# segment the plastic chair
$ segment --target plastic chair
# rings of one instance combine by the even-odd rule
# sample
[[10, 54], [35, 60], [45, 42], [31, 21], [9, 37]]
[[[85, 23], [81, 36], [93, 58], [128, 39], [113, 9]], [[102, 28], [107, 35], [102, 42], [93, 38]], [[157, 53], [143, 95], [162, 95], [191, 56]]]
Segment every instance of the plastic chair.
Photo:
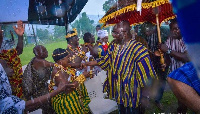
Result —
[[101, 81], [100, 77], [99, 75], [102, 73], [98, 74], [98, 76], [94, 76], [95, 77], [85, 82], [85, 85], [87, 89], [89, 97], [90, 97], [91, 101], [89, 104], [90, 109], [93, 114], [107, 114], [117, 109], [117, 103], [115, 101], [108, 99], [104, 99], [103, 87]]

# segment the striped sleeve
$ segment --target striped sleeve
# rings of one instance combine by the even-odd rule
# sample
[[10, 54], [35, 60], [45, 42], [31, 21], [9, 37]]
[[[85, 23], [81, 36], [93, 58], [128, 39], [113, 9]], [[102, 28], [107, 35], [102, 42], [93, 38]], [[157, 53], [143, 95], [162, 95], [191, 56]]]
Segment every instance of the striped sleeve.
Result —
[[98, 56], [101, 57], [102, 57], [102, 50], [103, 52], [102, 48], [99, 47], [98, 50]]
[[147, 54], [146, 56], [144, 56], [141, 60], [137, 62], [136, 77], [141, 87], [143, 87], [148, 84], [149, 81], [153, 78], [157, 78], [157, 76], [152, 65], [150, 58]]
[[110, 68], [110, 60], [109, 53], [106, 54], [106, 55], [97, 60], [97, 62], [102, 69], [106, 71]]

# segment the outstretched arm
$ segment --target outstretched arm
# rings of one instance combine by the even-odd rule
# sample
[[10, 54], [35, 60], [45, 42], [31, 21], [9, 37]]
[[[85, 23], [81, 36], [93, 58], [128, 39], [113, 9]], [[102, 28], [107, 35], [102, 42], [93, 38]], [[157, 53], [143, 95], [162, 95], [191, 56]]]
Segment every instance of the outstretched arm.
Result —
[[18, 55], [22, 54], [23, 50], [23, 37], [25, 26], [21, 20], [20, 19], [17, 23], [17, 27], [15, 26], [13, 26], [15, 32], [18, 36], [18, 43], [16, 48], [17, 52]]
[[91, 61], [84, 64], [87, 66], [99, 66], [97, 62], [98, 61]]
[[71, 85], [69, 84], [65, 84], [61, 82], [60, 84], [59, 82], [58, 88], [52, 92], [42, 96], [35, 98], [32, 100], [30, 100], [26, 101], [25, 106], [25, 111], [28, 111], [34, 109], [34, 108], [43, 104], [50, 101], [51, 98], [55, 96], [61, 92], [65, 91], [65, 89], [71, 87]]

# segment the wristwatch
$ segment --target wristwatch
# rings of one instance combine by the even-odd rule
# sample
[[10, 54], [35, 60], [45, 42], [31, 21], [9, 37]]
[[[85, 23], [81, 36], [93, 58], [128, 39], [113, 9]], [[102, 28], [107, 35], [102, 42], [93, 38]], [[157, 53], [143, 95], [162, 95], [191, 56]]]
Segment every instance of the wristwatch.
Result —
[[170, 54], [172, 50], [170, 49], [168, 49], [166, 53], [169, 54]]

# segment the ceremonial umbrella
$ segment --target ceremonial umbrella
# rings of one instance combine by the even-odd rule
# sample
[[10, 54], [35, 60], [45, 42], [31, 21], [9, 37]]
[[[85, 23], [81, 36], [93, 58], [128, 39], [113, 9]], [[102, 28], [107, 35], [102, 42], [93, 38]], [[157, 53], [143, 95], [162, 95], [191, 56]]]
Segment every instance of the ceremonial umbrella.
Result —
[[[123, 20], [127, 20], [129, 21], [131, 25], [135, 25], [144, 23], [145, 22], [150, 22], [154, 24], [157, 24], [156, 19], [156, 13], [158, 16], [159, 20], [159, 24], [160, 24], [164, 21], [175, 18], [175, 14], [173, 13], [171, 3], [170, 5], [169, 0], [143, 0], [141, 7], [142, 7], [141, 12], [137, 11], [137, 1], [135, 0], [119, 0], [114, 6], [110, 8], [107, 12], [98, 22], [103, 24], [103, 26], [107, 26], [115, 24]], [[157, 7], [158, 11], [157, 13], [153, 10]]]
[[[171, 19], [175, 18], [175, 14], [173, 13], [171, 3], [170, 5], [169, 0], [143, 0], [143, 1], [140, 6], [141, 6], [141, 12], [137, 11], [137, 5], [137, 0], [123, 0], [119, 0], [114, 6], [110, 8], [107, 12], [99, 21], [99, 23], [103, 23], [104, 28], [106, 26], [112, 25], [124, 20], [128, 20], [129, 21], [131, 25], [135, 25], [144, 23], [145, 22], [150, 22], [157, 25], [158, 36], [158, 40], [160, 44], [161, 43], [160, 26], [160, 25], [163, 21], [167, 21], [170, 19]], [[161, 56], [161, 64], [164, 64], [164, 60], [163, 55], [159, 49]], [[139, 2], [138, 2], [138, 6], [139, 6]], [[139, 1], [141, 1], [142, 0], [138, 0]]]

